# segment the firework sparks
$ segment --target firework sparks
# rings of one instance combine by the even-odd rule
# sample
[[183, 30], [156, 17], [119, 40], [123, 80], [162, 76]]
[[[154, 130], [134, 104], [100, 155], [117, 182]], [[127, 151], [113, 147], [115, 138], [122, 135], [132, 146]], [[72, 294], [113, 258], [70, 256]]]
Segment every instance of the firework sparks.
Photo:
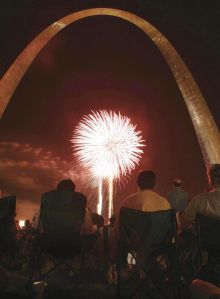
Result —
[[113, 205], [112, 201], [113, 197], [113, 181], [118, 179], [131, 173], [131, 172], [139, 162], [141, 155], [143, 152], [142, 148], [144, 145], [140, 131], [136, 131], [136, 125], [133, 125], [128, 117], [117, 114], [112, 111], [108, 112], [104, 110], [96, 112], [92, 112], [88, 115], [83, 117], [76, 128], [71, 142], [73, 143], [74, 153], [77, 158], [82, 165], [90, 170], [93, 177], [98, 179], [99, 183], [99, 201], [97, 207], [99, 214], [102, 209], [102, 185], [103, 179], [107, 179], [109, 183], [109, 201], [108, 205], [109, 209], [109, 217], [113, 209]]

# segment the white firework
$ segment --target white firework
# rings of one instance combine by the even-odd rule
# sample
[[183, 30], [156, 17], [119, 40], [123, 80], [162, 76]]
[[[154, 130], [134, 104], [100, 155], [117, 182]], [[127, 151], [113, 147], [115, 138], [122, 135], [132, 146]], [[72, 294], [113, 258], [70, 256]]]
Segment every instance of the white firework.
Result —
[[[108, 112], [104, 110], [94, 112], [93, 111], [88, 115], [84, 116], [75, 129], [71, 142], [73, 143], [74, 153], [80, 163], [90, 171], [93, 177], [99, 179], [99, 186], [103, 179], [107, 179], [112, 193], [113, 180], [118, 179], [131, 173], [131, 172], [139, 162], [141, 155], [143, 152], [142, 148], [145, 144], [140, 131], [136, 131], [136, 126], [131, 123], [130, 118], [121, 115], [119, 111], [118, 115], [112, 111]], [[112, 207], [112, 197], [109, 203]], [[100, 193], [101, 187], [99, 187], [99, 193]], [[99, 207], [99, 213], [100, 211], [100, 205]]]

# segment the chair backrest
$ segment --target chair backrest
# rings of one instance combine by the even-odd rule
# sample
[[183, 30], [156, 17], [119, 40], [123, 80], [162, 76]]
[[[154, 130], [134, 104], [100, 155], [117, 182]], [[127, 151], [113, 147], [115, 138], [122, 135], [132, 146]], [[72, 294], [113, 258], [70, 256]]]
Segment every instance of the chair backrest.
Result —
[[0, 199], [0, 246], [1, 250], [3, 249], [7, 249], [8, 246], [10, 246], [12, 240], [13, 241], [15, 237], [15, 221], [16, 201], [16, 196], [11, 195], [13, 196], [8, 196], [1, 198]]
[[122, 207], [120, 211], [119, 226], [120, 224], [120, 237], [128, 244], [134, 249], [138, 249], [141, 246], [146, 248], [153, 247], [158, 247], [172, 242], [175, 237], [176, 229], [176, 218], [174, 209], [164, 210], [153, 212], [144, 212], [128, 208]]
[[0, 199], [0, 223], [11, 217], [15, 217], [16, 205], [16, 196], [10, 195], [12, 196], [8, 196], [1, 198]]
[[208, 216], [200, 214], [197, 214], [196, 221], [196, 225], [198, 240], [201, 248], [209, 251], [210, 250], [214, 250], [219, 252], [220, 255], [220, 218], [215, 218]]
[[53, 190], [42, 195], [41, 204], [40, 217], [40, 221], [42, 226], [43, 236], [46, 243], [54, 247], [64, 247], [68, 244], [68, 247], [74, 246], [75, 243], [79, 242], [80, 239], [81, 229], [84, 219], [87, 199], [83, 194], [77, 192], [65, 191]]

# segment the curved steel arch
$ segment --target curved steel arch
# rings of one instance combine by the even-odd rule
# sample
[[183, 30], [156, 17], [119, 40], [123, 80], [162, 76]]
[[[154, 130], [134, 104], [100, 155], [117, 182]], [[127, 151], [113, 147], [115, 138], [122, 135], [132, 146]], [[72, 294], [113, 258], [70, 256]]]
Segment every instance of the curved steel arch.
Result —
[[118, 17], [127, 21], [135, 25], [146, 33], [158, 48], [164, 57], [172, 72], [181, 92], [193, 123], [199, 142], [206, 165], [219, 162], [220, 164], [220, 135], [217, 127], [204, 98], [192, 75], [188, 69], [184, 62], [175, 49], [165, 36], [158, 31], [155, 27], [142, 18], [129, 12], [121, 10], [109, 8], [93, 8], [72, 13], [60, 19], [49, 26], [34, 38], [17, 58], [4, 75], [0, 82], [0, 118], [1, 118], [17, 86], [28, 68], [43, 47], [60, 31], [67, 26], [78, 20], [92, 16], [101, 15], [106, 15]]

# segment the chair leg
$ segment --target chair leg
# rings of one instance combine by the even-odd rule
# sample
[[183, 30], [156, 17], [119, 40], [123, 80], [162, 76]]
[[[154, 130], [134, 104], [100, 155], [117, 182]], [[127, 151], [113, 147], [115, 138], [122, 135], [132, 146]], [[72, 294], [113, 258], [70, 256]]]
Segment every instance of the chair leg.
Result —
[[28, 266], [28, 271], [29, 281], [32, 282], [33, 277], [35, 269], [36, 269], [36, 266], [38, 269], [38, 265], [36, 265], [38, 262], [37, 254], [36, 249], [32, 247], [30, 251]]
[[117, 298], [120, 298], [121, 294], [121, 270], [120, 265], [118, 262], [116, 265], [117, 281], [117, 291], [116, 289]]
[[109, 268], [109, 246], [108, 237], [109, 239], [108, 232], [108, 227], [105, 226], [103, 230], [103, 243], [104, 259], [104, 269], [105, 277], [107, 277], [107, 275]]

